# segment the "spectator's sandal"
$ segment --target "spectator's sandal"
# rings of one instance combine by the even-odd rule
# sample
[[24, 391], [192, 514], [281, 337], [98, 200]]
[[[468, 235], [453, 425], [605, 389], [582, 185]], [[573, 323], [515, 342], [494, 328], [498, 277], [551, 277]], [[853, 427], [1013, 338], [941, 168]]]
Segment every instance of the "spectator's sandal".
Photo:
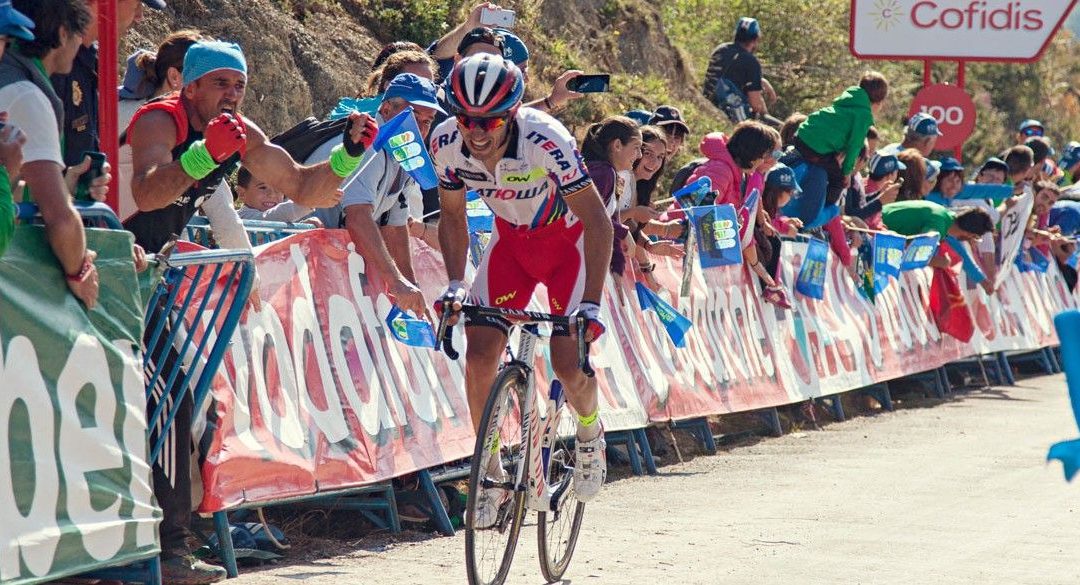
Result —
[[783, 309], [793, 309], [787, 297], [785, 289], [780, 286], [767, 286], [764, 291], [763, 297], [766, 302], [773, 304]]

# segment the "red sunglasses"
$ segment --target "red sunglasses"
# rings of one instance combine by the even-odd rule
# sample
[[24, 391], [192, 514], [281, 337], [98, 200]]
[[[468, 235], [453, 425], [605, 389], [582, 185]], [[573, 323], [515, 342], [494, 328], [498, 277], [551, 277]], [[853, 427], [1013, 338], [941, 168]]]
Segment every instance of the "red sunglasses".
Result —
[[509, 121], [509, 116], [491, 117], [476, 117], [464, 115], [456, 115], [457, 123], [467, 130], [478, 128], [486, 132], [492, 132], [504, 126]]

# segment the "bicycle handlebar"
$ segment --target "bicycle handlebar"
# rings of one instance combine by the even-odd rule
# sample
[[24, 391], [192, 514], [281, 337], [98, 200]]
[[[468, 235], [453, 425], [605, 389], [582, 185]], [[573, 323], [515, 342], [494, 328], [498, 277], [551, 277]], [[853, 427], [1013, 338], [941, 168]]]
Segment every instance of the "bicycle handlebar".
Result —
[[[563, 316], [539, 312], [488, 307], [464, 304], [458, 313], [470, 317], [499, 317], [517, 324], [523, 324], [547, 322], [569, 328], [573, 327], [576, 334], [579, 366], [588, 378], [595, 377], [595, 372], [591, 366], [589, 358], [589, 343], [584, 340], [587, 326], [587, 318]], [[443, 351], [451, 360], [459, 359], [459, 353], [453, 347], [452, 335], [453, 329], [449, 324], [449, 319], [455, 312], [449, 303], [444, 303], [437, 330], [435, 351]]]

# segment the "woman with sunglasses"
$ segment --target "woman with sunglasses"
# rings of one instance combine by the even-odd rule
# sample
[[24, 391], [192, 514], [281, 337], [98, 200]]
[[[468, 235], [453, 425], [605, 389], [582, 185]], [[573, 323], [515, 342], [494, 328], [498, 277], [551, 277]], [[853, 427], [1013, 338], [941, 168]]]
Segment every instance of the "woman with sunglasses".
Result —
[[[482, 305], [525, 310], [537, 284], [544, 283], [553, 314], [584, 316], [588, 323], [585, 341], [592, 341], [604, 332], [598, 307], [608, 271], [613, 239], [612, 223], [593, 182], [584, 167], [573, 136], [553, 117], [536, 109], [520, 107], [525, 85], [518, 67], [498, 55], [477, 54], [458, 61], [444, 85], [447, 103], [454, 117], [437, 126], [430, 139], [430, 150], [438, 173], [441, 210], [439, 237], [450, 284], [435, 308], [440, 312], [447, 303], [456, 311], [467, 297], [464, 280], [469, 238], [465, 209], [465, 189], [476, 191], [496, 216], [491, 238], [468, 294]], [[573, 491], [582, 503], [595, 497], [606, 477], [605, 445], [598, 411], [597, 384], [580, 370], [576, 340], [557, 328], [550, 341], [552, 367], [578, 417]], [[508, 324], [504, 319], [474, 319], [466, 323], [467, 350], [465, 372], [467, 397], [476, 428], [506, 345]], [[481, 488], [478, 524], [494, 523], [500, 508], [511, 498], [504, 488]], [[490, 469], [492, 478], [502, 477], [502, 468]]]

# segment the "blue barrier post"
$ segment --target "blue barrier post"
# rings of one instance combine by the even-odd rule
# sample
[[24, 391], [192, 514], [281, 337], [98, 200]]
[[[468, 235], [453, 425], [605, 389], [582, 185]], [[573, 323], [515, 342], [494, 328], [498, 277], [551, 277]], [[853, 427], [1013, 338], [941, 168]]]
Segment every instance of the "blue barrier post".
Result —
[[[1058, 314], [1054, 320], [1059, 339], [1062, 358], [1061, 362], [1065, 372], [1073, 415], [1078, 425], [1080, 425], [1080, 311], [1073, 309]], [[1063, 462], [1065, 478], [1070, 482], [1080, 469], [1080, 438], [1052, 444], [1047, 456], [1047, 460], [1059, 460]]]

